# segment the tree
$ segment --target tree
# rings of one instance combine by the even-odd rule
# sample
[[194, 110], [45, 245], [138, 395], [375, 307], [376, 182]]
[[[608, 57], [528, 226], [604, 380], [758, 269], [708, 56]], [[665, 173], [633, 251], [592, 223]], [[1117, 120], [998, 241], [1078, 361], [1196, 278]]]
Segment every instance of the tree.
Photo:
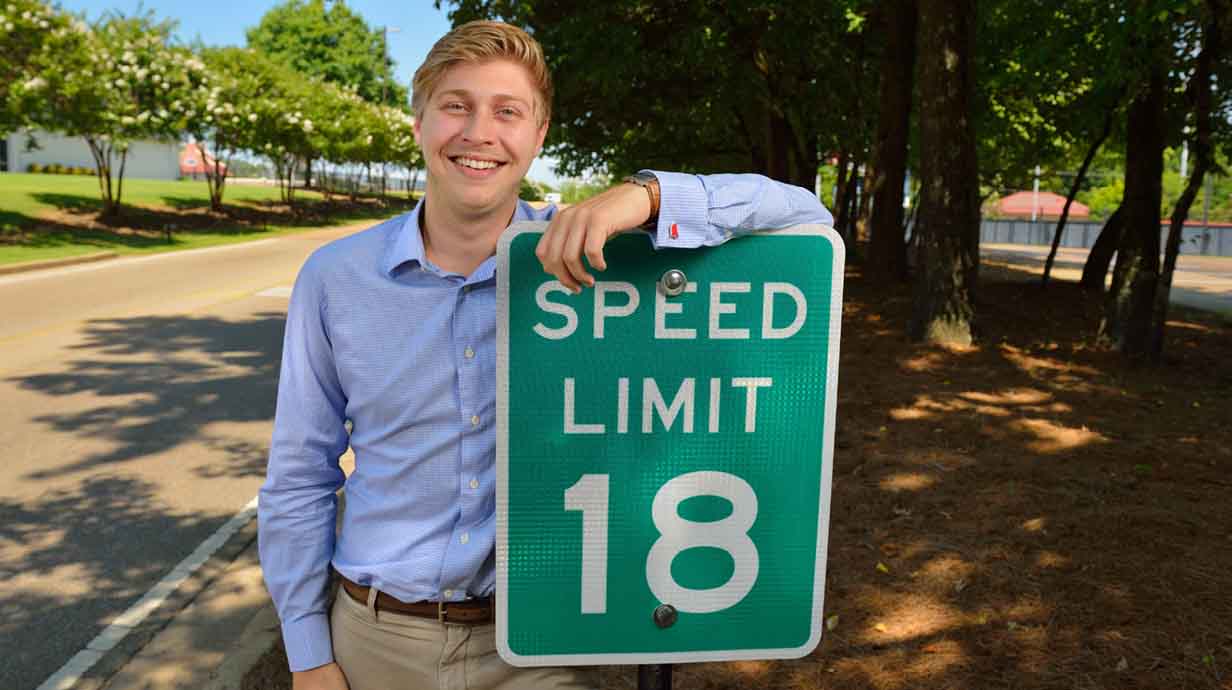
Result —
[[1200, 33], [1201, 39], [1194, 72], [1187, 89], [1194, 122], [1193, 148], [1194, 152], [1194, 166], [1193, 171], [1171, 214], [1163, 267], [1155, 294], [1147, 353], [1156, 364], [1162, 359], [1165, 329], [1171, 289], [1184, 223], [1204, 178], [1214, 164], [1213, 117], [1216, 106], [1214, 99], [1216, 64], [1222, 59], [1224, 26], [1232, 17], [1232, 4], [1226, 0], [1208, 0], [1202, 4], [1204, 9]]
[[365, 101], [405, 107], [408, 100], [407, 88], [397, 82], [393, 74], [394, 61], [389, 58], [383, 30], [373, 29], [341, 0], [287, 0], [268, 11], [257, 26], [247, 30], [248, 45], [289, 66], [301, 74], [352, 89]]
[[30, 124], [84, 139], [95, 161], [104, 216], [116, 215], [120, 210], [128, 148], [133, 140], [146, 139], [176, 140], [192, 110], [187, 104], [191, 94], [208, 82], [203, 63], [185, 49], [170, 47], [171, 22], [156, 22], [151, 14], [129, 17], [110, 13], [91, 29], [76, 28], [74, 41], [65, 43], [39, 71], [43, 94], [25, 114]]
[[1166, 131], [1165, 114], [1167, 98], [1168, 55], [1161, 46], [1170, 36], [1154, 17], [1140, 20], [1137, 48], [1145, 58], [1145, 73], [1129, 106], [1125, 190], [1123, 202], [1125, 221], [1118, 247], [1112, 285], [1106, 300], [1100, 335], [1127, 356], [1136, 357], [1146, 353], [1153, 305], [1159, 270], [1159, 251], [1161, 184]]
[[924, 181], [916, 227], [920, 240], [919, 271], [909, 332], [914, 339], [940, 343], [967, 344], [973, 341], [974, 297], [978, 268], [979, 197], [975, 182], [978, 178], [973, 124], [971, 118], [974, 0], [921, 0], [918, 30], [920, 52], [919, 57], [921, 153], [921, 173]]
[[264, 125], [262, 119], [277, 115], [269, 96], [280, 88], [280, 79], [288, 76], [254, 51], [236, 48], [205, 48], [200, 52], [209, 74], [209, 81], [201, 83], [188, 97], [192, 105], [191, 116], [185, 118], [185, 130], [193, 137], [201, 151], [212, 211], [221, 211], [226, 179], [235, 154], [242, 150], [259, 148], [260, 132]]
[[83, 36], [89, 28], [81, 21], [38, 0], [10, 0], [0, 11], [0, 126], [0, 136], [30, 123], [30, 114], [46, 111], [46, 97], [58, 84], [49, 83], [47, 69], [55, 64], [58, 55], [77, 52]]
[[873, 198], [869, 265], [872, 270], [899, 280], [906, 279], [907, 270], [902, 198], [906, 174], [910, 119], [914, 81], [915, 41], [917, 14], [916, 0], [885, 0], [879, 7], [879, 16], [886, 45], [881, 59], [878, 117], [873, 180], [870, 192]]

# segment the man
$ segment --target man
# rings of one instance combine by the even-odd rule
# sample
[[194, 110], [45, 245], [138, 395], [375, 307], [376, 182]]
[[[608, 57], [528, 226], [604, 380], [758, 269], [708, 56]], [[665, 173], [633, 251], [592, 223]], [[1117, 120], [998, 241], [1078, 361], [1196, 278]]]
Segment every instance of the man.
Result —
[[[321, 248], [306, 262], [296, 282], [288, 313], [268, 478], [259, 495], [260, 552], [266, 581], [279, 613], [295, 689], [337, 689], [594, 687], [593, 668], [517, 669], [504, 664], [495, 652], [492, 597], [495, 587], [495, 248], [500, 234], [514, 220], [551, 220], [536, 252], [546, 270], [575, 292], [594, 283], [591, 269], [604, 271], [603, 245], [614, 233], [647, 226], [656, 246], [689, 247], [718, 244], [739, 232], [804, 223], [831, 223], [830, 215], [810, 192], [753, 175], [699, 176], [644, 172], [635, 179], [564, 211], [533, 209], [517, 199], [518, 187], [547, 133], [553, 89], [539, 44], [523, 31], [497, 22], [471, 22], [439, 40], [414, 76], [415, 133], [428, 170], [425, 198], [413, 212]], [[347, 509], [335, 544], [336, 491], [346, 482]], [[346, 479], [337, 461], [349, 445], [355, 452], [356, 470]], [[331, 609], [326, 588], [332, 564], [342, 583]]]

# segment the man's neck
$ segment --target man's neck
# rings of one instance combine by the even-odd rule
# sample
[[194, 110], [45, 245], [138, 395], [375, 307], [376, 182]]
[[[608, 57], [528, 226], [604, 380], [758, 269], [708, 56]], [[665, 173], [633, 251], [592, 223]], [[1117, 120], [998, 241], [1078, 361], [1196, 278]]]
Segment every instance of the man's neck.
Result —
[[430, 185], [427, 191], [420, 223], [425, 252], [428, 260], [441, 269], [468, 277], [488, 258], [494, 254], [500, 234], [509, 226], [517, 207], [516, 196], [498, 209], [480, 214], [470, 215], [460, 213], [435, 198]]

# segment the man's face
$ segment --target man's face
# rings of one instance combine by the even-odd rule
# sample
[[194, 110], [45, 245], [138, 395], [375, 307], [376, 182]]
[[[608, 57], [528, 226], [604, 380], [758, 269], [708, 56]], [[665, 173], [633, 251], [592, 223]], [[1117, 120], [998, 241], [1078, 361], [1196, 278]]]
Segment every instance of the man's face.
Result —
[[541, 126], [536, 112], [537, 94], [526, 70], [519, 64], [504, 60], [493, 60], [475, 64], [461, 64], [448, 69], [414, 123], [414, 131], [427, 165], [433, 203], [442, 204], [456, 216], [471, 217], [495, 211], [516, 199], [521, 181], [542, 144], [547, 130], [546, 120]]

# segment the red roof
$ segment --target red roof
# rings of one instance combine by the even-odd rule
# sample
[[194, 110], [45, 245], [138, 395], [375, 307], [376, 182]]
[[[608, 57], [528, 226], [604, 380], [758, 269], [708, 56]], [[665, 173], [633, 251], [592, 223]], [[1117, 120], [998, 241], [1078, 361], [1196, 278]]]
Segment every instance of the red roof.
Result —
[[[1037, 200], [1035, 193], [1031, 191], [1020, 191], [1009, 195], [997, 201], [996, 206], [997, 215], [1029, 218], [1033, 216], [1059, 218], [1065, 203], [1065, 197], [1051, 192], [1039, 191]], [[1070, 207], [1068, 218], [1078, 219], [1090, 217], [1090, 208], [1074, 200]], [[1033, 205], [1036, 211], [1033, 215]]]
[[[187, 143], [179, 155], [180, 175], [206, 174], [208, 165], [211, 172], [215, 161], [212, 156], [204, 155], [196, 143]], [[227, 167], [222, 163], [221, 168], [225, 176]]]

